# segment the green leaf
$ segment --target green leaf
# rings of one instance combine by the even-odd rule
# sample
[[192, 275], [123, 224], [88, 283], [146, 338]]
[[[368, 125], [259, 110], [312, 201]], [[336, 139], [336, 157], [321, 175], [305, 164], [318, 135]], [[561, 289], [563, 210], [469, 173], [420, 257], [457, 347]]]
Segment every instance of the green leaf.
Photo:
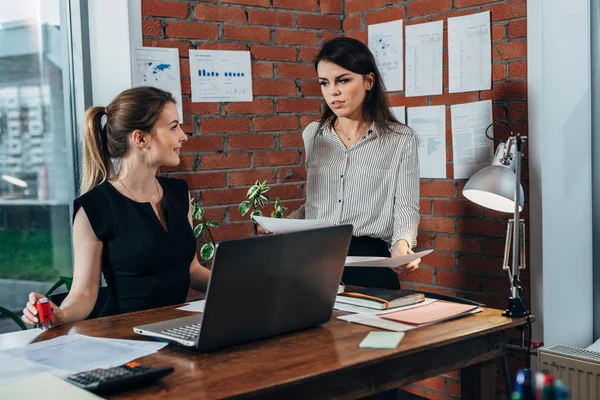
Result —
[[246, 196], [248, 199], [252, 199], [258, 195], [260, 190], [260, 187], [258, 186], [253, 186], [249, 188], [249, 189]]
[[13, 312], [3, 307], [0, 307], [0, 314], [4, 315], [10, 318], [23, 330], [27, 330], [28, 328], [25, 323], [21, 320], [20, 316]]
[[280, 208], [281, 206], [281, 201], [279, 197], [277, 197], [275, 201], [275, 208]]
[[209, 260], [213, 257], [215, 249], [214, 244], [211, 242], [207, 243], [206, 243], [201, 247], [200, 254], [202, 259], [205, 260]]
[[204, 228], [204, 224], [203, 223], [199, 223], [194, 229], [194, 233], [195, 237], [199, 237], [201, 234]]
[[262, 216], [262, 212], [259, 210], [255, 210], [252, 212], [252, 216]]
[[271, 213], [271, 217], [274, 218], [281, 218], [283, 217], [283, 213], [280, 211], [275, 211]]
[[219, 224], [216, 222], [211, 220], [206, 222], [206, 226], [215, 227], [219, 227]]
[[242, 216], [244, 216], [250, 209], [252, 205], [251, 204], [249, 201], [244, 201], [240, 203], [239, 207], [239, 211]]

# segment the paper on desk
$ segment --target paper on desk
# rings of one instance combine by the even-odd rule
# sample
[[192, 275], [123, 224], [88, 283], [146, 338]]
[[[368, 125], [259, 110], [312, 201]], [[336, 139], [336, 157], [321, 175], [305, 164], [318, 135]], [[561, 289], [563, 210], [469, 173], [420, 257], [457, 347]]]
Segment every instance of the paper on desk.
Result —
[[397, 267], [408, 264], [431, 253], [434, 250], [427, 250], [416, 253], [401, 256], [389, 257], [371, 257], [349, 256], [346, 258], [345, 267], [351, 267], [357, 266], [364, 267], [386, 267], [390, 268]]
[[27, 378], [2, 387], [0, 387], [0, 398], [5, 399], [33, 399], [37, 398], [47, 400], [86, 400], [103, 399], [94, 394], [69, 383], [60, 378], [48, 373], [38, 374], [34, 377]]
[[426, 298], [423, 302], [406, 306], [401, 307], [397, 307], [387, 310], [376, 309], [363, 307], [345, 303], [337, 302], [334, 303], [334, 309], [347, 312], [368, 314], [375, 315], [385, 314], [394, 312], [424, 306], [432, 303], [438, 300], [436, 299]]
[[191, 312], [204, 312], [204, 311], [206, 300], [199, 300], [192, 302], [188, 303], [184, 306], [177, 308], [179, 310]]
[[126, 345], [120, 340], [96, 338], [78, 334], [62, 336], [53, 339], [16, 348], [1, 351], [0, 354], [11, 356], [20, 360], [34, 363], [46, 368], [68, 372], [72, 374], [98, 368], [106, 368], [115, 367], [155, 352], [166, 346], [167, 343], [132, 341]]
[[324, 220], [308, 219], [274, 218], [258, 216], [251, 217], [259, 224], [266, 229], [272, 232], [282, 234], [313, 229], [333, 226], [334, 225]]
[[33, 328], [35, 329], [30, 329], [13, 332], [8, 333], [0, 334], [0, 348], [4, 350], [10, 348], [24, 346], [30, 343], [38, 337], [44, 331], [38, 328]]
[[[42, 373], [47, 373], [60, 374], [61, 372], [24, 360], [0, 353], [0, 387], [4, 385], [24, 379], [34, 375], [38, 375]], [[0, 398], [12, 398], [10, 397], [1, 396], [2, 392], [0, 388]], [[68, 374], [63, 372], [64, 376]]]

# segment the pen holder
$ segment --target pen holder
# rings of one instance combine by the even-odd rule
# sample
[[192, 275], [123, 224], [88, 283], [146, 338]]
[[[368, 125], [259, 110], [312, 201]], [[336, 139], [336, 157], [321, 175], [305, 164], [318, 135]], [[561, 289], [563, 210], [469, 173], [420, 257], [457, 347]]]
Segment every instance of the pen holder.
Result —
[[38, 312], [38, 325], [36, 325], [42, 329], [47, 329], [52, 326], [51, 322], [52, 318], [52, 311], [50, 302], [48, 298], [41, 298], [36, 301], [35, 306]]

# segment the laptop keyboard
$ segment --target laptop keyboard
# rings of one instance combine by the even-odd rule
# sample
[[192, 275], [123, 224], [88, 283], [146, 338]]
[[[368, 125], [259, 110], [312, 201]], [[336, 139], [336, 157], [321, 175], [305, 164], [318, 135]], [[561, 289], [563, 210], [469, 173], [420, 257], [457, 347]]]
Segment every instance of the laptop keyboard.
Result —
[[194, 339], [199, 336], [201, 323], [196, 323], [198, 324], [193, 324], [179, 327], [165, 330], [161, 331], [161, 333], [167, 335], [186, 340]]

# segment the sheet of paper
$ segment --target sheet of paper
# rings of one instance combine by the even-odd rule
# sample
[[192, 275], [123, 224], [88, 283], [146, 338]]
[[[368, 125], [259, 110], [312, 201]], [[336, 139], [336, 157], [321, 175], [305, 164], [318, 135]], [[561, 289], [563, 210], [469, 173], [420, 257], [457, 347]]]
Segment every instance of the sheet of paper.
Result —
[[405, 94], [407, 97], [416, 96], [439, 95], [443, 93], [443, 64], [442, 60], [443, 48], [443, 21], [433, 22], [406, 26], [406, 54], [405, 58], [406, 66], [406, 90]]
[[263, 227], [268, 230], [275, 233], [288, 233], [313, 229], [334, 226], [325, 220], [307, 219], [272, 218], [259, 216], [253, 216], [254, 220]]
[[[494, 155], [493, 141], [487, 138], [485, 134], [485, 130], [492, 122], [492, 101], [486, 101], [469, 103], [451, 106], [452, 132], [454, 175], [454, 179], [465, 179], [469, 178], [476, 172], [490, 165]], [[493, 138], [493, 128], [489, 128], [488, 135]]]
[[[0, 352], [0, 387], [7, 384], [25, 379], [26, 378], [43, 373], [47, 373], [68, 375], [67, 373], [39, 365], [32, 362], [7, 355]], [[11, 398], [9, 397], [4, 397], [0, 394], [0, 398]]]
[[403, 20], [397, 20], [389, 22], [371, 25], [368, 26], [368, 46], [374, 56], [387, 91], [399, 91], [404, 89], [403, 84]]
[[393, 257], [373, 257], [351, 256], [346, 257], [345, 267], [352, 267], [357, 266], [364, 267], [385, 267], [390, 268], [402, 266], [412, 262], [431, 253], [434, 250], [426, 250], [416, 253]]
[[191, 312], [204, 312], [204, 308], [205, 306], [206, 300], [199, 300], [192, 302], [188, 303], [184, 306], [178, 308], [176, 309]]
[[386, 349], [395, 349], [403, 338], [405, 333], [401, 332], [389, 332], [373, 331], [368, 334], [361, 342], [359, 345], [359, 348]]
[[411, 107], [407, 109], [407, 114], [408, 126], [415, 130], [419, 138], [419, 150], [418, 155], [420, 167], [420, 178], [446, 178], [446, 113], [445, 106], [440, 106]]
[[449, 67], [449, 92], [453, 93], [484, 90], [491, 90], [492, 72], [490, 18], [490, 11], [460, 17], [448, 18], [448, 45]]
[[0, 354], [11, 356], [23, 361], [27, 361], [52, 370], [57, 370], [72, 373], [76, 373], [98, 368], [107, 368], [114, 367], [155, 352], [166, 346], [168, 343], [150, 342], [141, 342], [144, 344], [136, 345], [141, 341], [131, 341], [129, 345], [100, 338], [96, 338], [78, 334], [59, 337], [45, 341], [1, 351]]
[[398, 121], [403, 124], [406, 124], [406, 107], [404, 106], [398, 106], [396, 107], [392, 107], [390, 108], [392, 112]]
[[0, 398], [5, 399], [32, 399], [55, 400], [87, 400], [102, 399], [102, 398], [86, 390], [80, 388], [67, 382], [62, 379], [51, 374], [46, 373], [36, 375], [36, 376], [21, 380], [5, 386], [0, 387]]
[[179, 60], [179, 50], [174, 48], [136, 47], [133, 52], [132, 80], [133, 86], [152, 86], [170, 92], [176, 100], [176, 105], [179, 115], [179, 122], [183, 123], [182, 99]]
[[585, 350], [592, 351], [598, 353], [600, 353], [600, 339], [585, 348]]
[[16, 347], [24, 346], [30, 343], [45, 331], [38, 328], [32, 328], [34, 329], [23, 330], [2, 334], [0, 334], [0, 349], [6, 349]]
[[189, 50], [189, 56], [192, 98], [192, 102], [252, 102], [252, 80], [250, 51], [202, 50]]
[[382, 310], [363, 307], [357, 306], [355, 305], [337, 302], [334, 303], [334, 309], [341, 311], [356, 313], [361, 313], [365, 314], [378, 315], [390, 313], [395, 312], [399, 310], [405, 310], [430, 304], [438, 300], [435, 299], [426, 298], [423, 302], [402, 307], [398, 307], [388, 310]]

